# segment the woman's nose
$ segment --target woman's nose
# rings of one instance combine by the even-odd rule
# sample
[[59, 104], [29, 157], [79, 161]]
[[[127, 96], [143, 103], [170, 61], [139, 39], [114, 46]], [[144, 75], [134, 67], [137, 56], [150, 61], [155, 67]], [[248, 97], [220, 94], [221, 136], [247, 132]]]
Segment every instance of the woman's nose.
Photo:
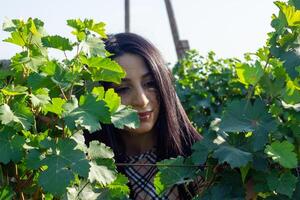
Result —
[[149, 99], [146, 94], [143, 88], [139, 88], [136, 90], [136, 94], [132, 97], [133, 101], [133, 102], [132, 106], [136, 107], [143, 108], [147, 106], [149, 102]]

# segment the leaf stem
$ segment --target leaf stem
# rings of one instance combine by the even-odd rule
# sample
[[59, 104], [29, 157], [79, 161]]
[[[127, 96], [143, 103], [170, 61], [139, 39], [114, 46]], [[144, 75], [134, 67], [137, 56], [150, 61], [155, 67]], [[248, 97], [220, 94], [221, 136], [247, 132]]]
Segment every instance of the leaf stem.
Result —
[[80, 196], [79, 195], [88, 184], [90, 182], [86, 182], [84, 186], [81, 188], [76, 197]]

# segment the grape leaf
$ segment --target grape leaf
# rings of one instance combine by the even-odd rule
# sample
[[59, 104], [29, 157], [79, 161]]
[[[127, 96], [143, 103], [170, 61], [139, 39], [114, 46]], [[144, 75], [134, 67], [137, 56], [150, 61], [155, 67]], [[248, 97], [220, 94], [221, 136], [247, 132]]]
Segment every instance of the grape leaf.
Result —
[[251, 135], [253, 149], [256, 151], [261, 150], [264, 146], [266, 144], [269, 132], [276, 130], [277, 124], [270, 114], [269, 114], [265, 105], [261, 100], [256, 100], [253, 105], [245, 100], [235, 100], [228, 103], [227, 107], [223, 113], [222, 120], [220, 126], [220, 131], [231, 132], [253, 132], [252, 137]]
[[203, 136], [205, 137], [201, 140], [193, 144], [192, 148], [193, 152], [191, 156], [192, 160], [194, 163], [195, 164], [200, 164], [200, 165], [204, 164], [210, 151], [212, 151], [216, 149], [217, 147], [217, 145], [213, 143], [212, 137], [211, 139], [210, 137], [212, 136]]
[[232, 168], [245, 166], [250, 162], [252, 161], [252, 154], [248, 152], [243, 151], [235, 147], [222, 145], [218, 149], [214, 151], [213, 156], [213, 157], [218, 159], [220, 164], [221, 163], [227, 162]]
[[100, 38], [98, 38], [88, 35], [85, 40], [81, 42], [82, 49], [82, 53], [83, 52], [88, 55], [92, 57], [104, 57], [106, 56], [106, 52], [105, 48], [104, 43]]
[[47, 104], [49, 103], [50, 99], [49, 95], [48, 92], [49, 94], [49, 89], [45, 88], [40, 88], [35, 91], [33, 91], [33, 93], [29, 95], [33, 106], [36, 107], [42, 107]]
[[271, 144], [272, 145], [267, 145], [266, 150], [265, 148], [265, 153], [270, 157], [276, 162], [277, 162], [281, 165], [286, 168], [296, 168], [297, 166], [297, 156], [295, 152], [294, 151], [295, 148], [293, 144], [292, 144], [287, 141], [279, 142], [280, 141], [276, 141]]
[[194, 167], [182, 167], [182, 165], [187, 165], [192, 164], [191, 160], [186, 159], [186, 161], [183, 157], [179, 156], [176, 158], [174, 158], [163, 160], [157, 163], [158, 165], [159, 172], [155, 175], [154, 182], [155, 189], [158, 194], [161, 195], [168, 189], [175, 184], [179, 184], [188, 182], [192, 181], [192, 179], [196, 177], [196, 170], [198, 170]]
[[267, 178], [267, 183], [269, 187], [271, 190], [276, 192], [277, 193], [283, 194], [288, 196], [291, 198], [296, 187], [297, 179], [290, 171], [288, 171], [278, 176], [278, 174], [274, 172], [271, 173]]
[[98, 141], [92, 141], [89, 143], [88, 154], [89, 158], [93, 160], [94, 160], [98, 158], [110, 158], [112, 159], [114, 155], [113, 151], [107, 146], [103, 143], [101, 143]]
[[283, 13], [286, 19], [288, 26], [300, 26], [300, 10], [296, 10], [294, 6], [288, 5], [282, 2], [275, 2], [275, 5], [277, 5], [282, 13]]
[[104, 165], [101, 159], [97, 159], [96, 161], [91, 161], [90, 163], [91, 167], [90, 169], [88, 178], [91, 183], [96, 182], [101, 184], [102, 185], [106, 185], [112, 182], [116, 179], [116, 171], [110, 169], [110, 166], [107, 166], [104, 161]]
[[61, 98], [52, 98], [51, 103], [47, 104], [43, 107], [43, 111], [47, 114], [49, 112], [55, 113], [56, 114], [61, 117], [61, 116], [63, 112], [63, 106], [66, 102], [66, 100]]
[[16, 86], [12, 85], [8, 85], [8, 86], [2, 89], [1, 90], [4, 95], [11, 96], [20, 95], [27, 94], [27, 90], [28, 88], [24, 86], [18, 85]]
[[70, 52], [73, 48], [69, 39], [61, 37], [61, 36], [56, 35], [54, 36], [48, 36], [41, 38], [43, 46], [46, 47], [58, 49], [63, 51], [70, 50]]
[[71, 104], [75, 106], [74, 107], [68, 108], [70, 104], [70, 103], [66, 103], [64, 106], [65, 111], [62, 115], [68, 127], [73, 130], [77, 127], [83, 127], [89, 131], [89, 132], [93, 132], [100, 129], [101, 127], [99, 121], [103, 123], [110, 123], [110, 115], [108, 107], [106, 107], [106, 104], [102, 101], [97, 101], [95, 97], [93, 95], [89, 94], [90, 95], [82, 96], [80, 98], [80, 104], [78, 107], [77, 99], [75, 98], [72, 99], [73, 102]]
[[0, 162], [6, 164], [10, 161], [17, 162], [21, 160], [24, 153], [23, 148], [25, 141], [24, 137], [17, 135], [16, 131], [9, 127], [6, 127], [6, 126], [0, 130], [0, 151], [1, 153], [0, 158]]
[[15, 197], [15, 192], [13, 190], [10, 186], [6, 185], [7, 186], [1, 186], [0, 191], [0, 199], [7, 200], [13, 199], [14, 195]]
[[121, 103], [121, 99], [119, 95], [116, 93], [115, 93], [114, 89], [110, 88], [105, 92], [104, 87], [94, 87], [92, 91], [92, 95], [93, 94], [97, 96], [97, 100], [104, 100], [109, 108], [110, 108], [110, 113], [114, 113], [119, 107]]
[[92, 80], [95, 81], [101, 81], [114, 82], [118, 84], [120, 84], [122, 78], [124, 78], [126, 74], [122, 67], [115, 61], [110, 59], [111, 58], [105, 58], [97, 57], [87, 58], [81, 55], [80, 59], [82, 63], [87, 65], [89, 66], [89, 70], [92, 76]]
[[103, 144], [97, 141], [91, 141], [88, 150], [88, 156], [91, 160], [90, 164], [91, 168], [89, 174], [89, 179], [92, 183], [96, 181], [101, 184], [104, 185], [108, 184], [114, 181], [116, 177], [116, 170], [115, 172], [116, 167], [115, 167], [113, 159], [112, 159], [114, 155], [111, 149]]
[[0, 106], [0, 119], [3, 125], [12, 125], [15, 123], [17, 123], [21, 125], [24, 129], [28, 130], [30, 129], [32, 125], [34, 120], [33, 115], [30, 109], [20, 102], [21, 103], [15, 103], [13, 106], [12, 111], [11, 108], [6, 104]]
[[75, 149], [76, 145], [75, 141], [71, 139], [59, 139], [55, 147], [52, 154], [46, 156], [46, 157], [42, 162], [43, 164], [48, 166], [47, 170], [43, 171], [40, 175], [38, 181], [39, 185], [41, 185], [45, 191], [49, 192], [55, 195], [55, 196], [59, 196], [63, 194], [66, 190], [66, 188], [74, 178], [74, 175], [77, 174], [83, 177], [87, 178], [90, 166], [87, 159], [86, 160], [85, 154], [81, 150]]
[[42, 167], [42, 163], [41, 161], [45, 158], [44, 155], [43, 155], [36, 149], [31, 149], [26, 156], [26, 161], [25, 159], [26, 167], [29, 169], [38, 169], [41, 165]]
[[18, 45], [19, 46], [24, 47], [26, 45], [24, 36], [21, 34], [19, 33], [21, 32], [12, 32], [11, 35], [11, 37], [4, 40], [2, 41], [7, 42]]
[[264, 72], [262, 67], [260, 63], [258, 61], [254, 64], [256, 65], [251, 65], [244, 63], [239, 63], [236, 68], [237, 74], [239, 78], [239, 81], [247, 85], [247, 84], [256, 85], [260, 79], [263, 75]]
[[109, 89], [105, 92], [105, 96], [104, 100], [109, 108], [111, 113], [112, 113], [116, 112], [119, 107], [121, 103], [121, 99], [119, 95], [116, 93], [115, 92], [111, 87], [110, 89]]
[[139, 127], [140, 123], [136, 110], [130, 108], [123, 105], [121, 105], [116, 112], [113, 113], [111, 117], [111, 120], [113, 124], [116, 128], [123, 129], [125, 126], [129, 128], [135, 128]]

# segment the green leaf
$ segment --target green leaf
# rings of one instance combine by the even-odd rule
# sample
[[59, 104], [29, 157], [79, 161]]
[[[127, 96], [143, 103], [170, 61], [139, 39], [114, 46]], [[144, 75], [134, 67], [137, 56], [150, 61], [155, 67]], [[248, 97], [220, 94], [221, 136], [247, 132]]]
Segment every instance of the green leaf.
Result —
[[26, 42], [26, 38], [22, 37], [24, 36], [22, 35], [18, 32], [12, 32], [11, 35], [11, 37], [4, 40], [2, 41], [7, 42], [18, 45], [19, 46], [24, 47], [26, 43], [25, 40]]
[[109, 188], [109, 196], [108, 194], [109, 199], [113, 200], [116, 199], [127, 199], [129, 195], [130, 191], [128, 185], [127, 187], [128, 180], [129, 179], [125, 176], [121, 174], [117, 174], [117, 178], [113, 182], [106, 186]]
[[33, 115], [30, 109], [31, 108], [26, 107], [23, 103], [15, 103], [13, 106], [13, 110], [6, 104], [0, 106], [0, 121], [5, 125], [13, 125], [13, 123], [17, 123], [21, 125], [24, 129], [28, 130], [30, 129], [32, 125], [34, 120]]
[[92, 141], [89, 143], [88, 154], [89, 158], [93, 160], [97, 159], [98, 158], [108, 158], [112, 159], [114, 155], [114, 154], [111, 148], [110, 148], [103, 143], [101, 143], [98, 141]]
[[123, 129], [125, 126], [129, 128], [134, 128], [132, 129], [139, 127], [140, 123], [136, 110], [130, 108], [123, 105], [121, 105], [116, 112], [113, 113], [111, 117], [111, 120], [113, 124], [116, 128]]
[[52, 82], [50, 77], [48, 77], [43, 74], [35, 73], [31, 73], [28, 78], [27, 81], [28, 86], [32, 88], [34, 90], [41, 88], [53, 88], [53, 85], [55, 88], [55, 86]]
[[33, 106], [36, 107], [42, 107], [46, 105], [47, 104], [49, 104], [50, 98], [48, 92], [49, 94], [49, 89], [45, 88], [41, 88], [35, 91], [31, 94], [29, 95]]
[[210, 151], [211, 151], [215, 150], [218, 146], [217, 145], [213, 143], [213, 139], [209, 137], [211, 137], [212, 136], [207, 136], [205, 135], [203, 139], [193, 144], [192, 148], [193, 152], [191, 156], [192, 160], [194, 164], [204, 164]]
[[287, 4], [283, 2], [278, 2], [278, 1], [274, 3], [280, 8], [280, 10], [284, 15], [286, 19], [288, 26], [292, 26], [290, 27], [296, 26], [300, 27], [300, 10], [296, 10], [294, 6], [288, 5]]
[[26, 168], [31, 169], [37, 170], [40, 166], [42, 166], [43, 163], [41, 161], [46, 157], [40, 153], [37, 149], [31, 149], [26, 156], [26, 161], [25, 159], [26, 167]]
[[193, 163], [189, 160], [185, 160], [183, 157], [179, 156], [176, 158], [174, 158], [163, 160], [157, 163], [159, 171], [156, 175], [154, 179], [154, 184], [156, 192], [160, 195], [161, 195], [168, 189], [175, 184], [187, 183], [188, 182], [192, 181], [196, 176], [196, 171], [197, 169], [193, 167], [182, 167], [182, 165], [190, 165]]
[[16, 118], [17, 116], [17, 120], [16, 122], [21, 124], [22, 128], [26, 130], [29, 130], [32, 126], [34, 122], [34, 116], [30, 108], [26, 106], [26, 103], [24, 102], [18, 102], [13, 104], [12, 109], [15, 116]]
[[213, 156], [213, 157], [218, 159], [219, 161], [219, 163], [223, 163], [227, 162], [232, 168], [245, 166], [250, 162], [251, 162], [253, 158], [251, 153], [247, 152], [231, 146], [227, 146], [223, 145], [218, 148], [218, 149], [214, 151]]
[[245, 63], [241, 63], [237, 64], [236, 71], [240, 82], [241, 82], [244, 84], [249, 85], [247, 84], [256, 85], [259, 81], [261, 77], [262, 77], [264, 73], [263, 69], [261, 65], [257, 60], [255, 64], [256, 65], [250, 65]]
[[5, 127], [0, 130], [0, 151], [1, 153], [0, 158], [0, 162], [7, 164], [9, 161], [18, 162], [21, 160], [24, 153], [23, 148], [25, 141], [24, 137], [17, 135], [16, 131], [11, 128], [7, 127]]
[[102, 197], [102, 193], [100, 193], [99, 189], [98, 189], [94, 186], [88, 182], [84, 181], [81, 181], [78, 187], [77, 186], [69, 187], [67, 189], [67, 193], [62, 200], [83, 200], [87, 199], [92, 200], [99, 200], [99, 198], [97, 198], [101, 195]]
[[95, 97], [93, 95], [89, 94], [88, 95], [80, 97], [80, 104], [78, 107], [77, 99], [73, 98], [72, 102], [70, 103], [75, 106], [70, 108], [67, 107], [71, 104], [69, 103], [64, 104], [64, 108], [66, 112], [63, 113], [63, 117], [65, 121], [67, 126], [72, 130], [76, 128], [77, 127], [82, 127], [86, 129], [90, 132], [93, 132], [100, 129], [101, 127], [99, 122], [106, 123], [110, 123], [110, 115], [108, 107], [106, 107], [105, 103], [102, 101], [97, 101]]
[[44, 37], [41, 39], [44, 47], [46, 47], [58, 49], [64, 51], [69, 50], [70, 52], [73, 48], [69, 39], [61, 37], [61, 36], [56, 35], [54, 36], [48, 36]]
[[60, 118], [63, 112], [63, 106], [66, 102], [66, 100], [61, 98], [53, 98], [51, 101], [51, 103], [47, 104], [43, 107], [43, 111], [44, 111], [46, 115], [49, 111], [50, 112], [54, 113], [57, 114]]
[[287, 141], [279, 142], [280, 141], [276, 141], [271, 144], [272, 145], [267, 145], [266, 150], [265, 148], [265, 153], [270, 157], [276, 162], [277, 162], [281, 165], [286, 168], [296, 168], [297, 166], [297, 156], [295, 152], [294, 151], [295, 148], [293, 144], [292, 144]]
[[81, 43], [82, 51], [83, 53], [88, 55], [92, 57], [102, 57], [102, 58], [106, 56], [106, 52], [105, 48], [104, 43], [100, 38], [98, 38], [91, 36], [87, 36], [85, 40]]
[[114, 89], [110, 89], [112, 88], [108, 89], [105, 93], [105, 97], [104, 100], [109, 108], [111, 113], [113, 113], [117, 111], [121, 103], [121, 99], [119, 95], [116, 93], [115, 93]]
[[267, 177], [267, 183], [270, 189], [275, 192], [289, 196], [291, 198], [296, 187], [297, 179], [290, 171], [286, 172], [285, 172], [278, 177], [278, 174], [273, 172]]
[[295, 104], [300, 103], [300, 89], [298, 88], [297, 87], [293, 82], [294, 81], [288, 81], [285, 88], [282, 92], [282, 100], [286, 103], [291, 104]]
[[235, 100], [228, 103], [227, 107], [224, 112], [222, 118], [220, 126], [220, 130], [227, 132], [253, 132], [251, 138], [254, 151], [261, 150], [266, 143], [268, 138], [268, 134], [273, 131], [276, 130], [277, 126], [276, 122], [268, 112], [267, 108], [261, 100], [257, 100], [252, 104], [246, 100]]
[[3, 200], [9, 200], [13, 199], [14, 195], [15, 197], [15, 192], [13, 190], [10, 186], [6, 185], [7, 186], [2, 187], [4, 186], [1, 186], [0, 191], [0, 199]]
[[110, 113], [114, 113], [119, 107], [121, 103], [121, 99], [119, 95], [116, 93], [115, 93], [114, 89], [110, 88], [105, 92], [104, 87], [100, 86], [102, 87], [94, 87], [92, 91], [92, 95], [93, 94], [97, 96], [97, 100], [104, 100], [109, 108], [110, 108]]
[[75, 149], [76, 145], [76, 141], [69, 139], [59, 139], [51, 155], [47, 155], [46, 157], [42, 162], [43, 164], [48, 166], [47, 170], [43, 171], [40, 175], [38, 181], [39, 185], [41, 185], [45, 191], [49, 192], [56, 196], [61, 196], [66, 190], [66, 188], [74, 178], [74, 175], [77, 174], [83, 177], [87, 178], [90, 166], [86, 158], [85, 159], [85, 154], [81, 150]]
[[92, 183], [96, 182], [102, 185], [106, 185], [112, 183], [116, 178], [116, 171], [111, 169], [111, 165], [109, 165], [113, 163], [107, 164], [108, 163], [104, 160], [102, 159], [98, 159], [94, 161], [91, 161], [90, 163], [91, 167], [89, 173], [88, 180]]
[[18, 85], [16, 86], [12, 85], [8, 85], [8, 86], [2, 89], [1, 90], [4, 95], [11, 96], [20, 95], [27, 94], [27, 90], [28, 88], [24, 86]]

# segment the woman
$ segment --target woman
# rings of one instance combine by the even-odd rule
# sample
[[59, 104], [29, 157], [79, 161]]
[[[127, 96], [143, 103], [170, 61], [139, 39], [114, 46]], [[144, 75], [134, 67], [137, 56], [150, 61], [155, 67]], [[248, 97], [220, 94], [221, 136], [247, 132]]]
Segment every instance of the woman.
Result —
[[[170, 71], [166, 66], [159, 51], [149, 42], [140, 36], [132, 33], [120, 33], [109, 37], [105, 42], [106, 50], [113, 54], [110, 57], [120, 64], [126, 72], [126, 76], [120, 85], [109, 83], [102, 84], [107, 88], [112, 87], [121, 96], [122, 104], [127, 105], [131, 105], [138, 113], [140, 121], [140, 127], [135, 129], [126, 128], [123, 130], [117, 130], [110, 126], [105, 126], [101, 131], [93, 134], [86, 140], [97, 139], [111, 147], [115, 153], [117, 162], [124, 162], [136, 164], [147, 163], [154, 164], [160, 160], [181, 155], [186, 156], [191, 155], [191, 145], [202, 138], [191, 124], [176, 94], [172, 81], [172, 75]], [[131, 190], [131, 198], [136, 199], [158, 199], [153, 186], [153, 179], [157, 171], [157, 167], [135, 165], [137, 166], [129, 166], [119, 169], [128, 176]], [[163, 199], [187, 199], [185, 191], [181, 186], [177, 187], [175, 186], [166, 193]]]

